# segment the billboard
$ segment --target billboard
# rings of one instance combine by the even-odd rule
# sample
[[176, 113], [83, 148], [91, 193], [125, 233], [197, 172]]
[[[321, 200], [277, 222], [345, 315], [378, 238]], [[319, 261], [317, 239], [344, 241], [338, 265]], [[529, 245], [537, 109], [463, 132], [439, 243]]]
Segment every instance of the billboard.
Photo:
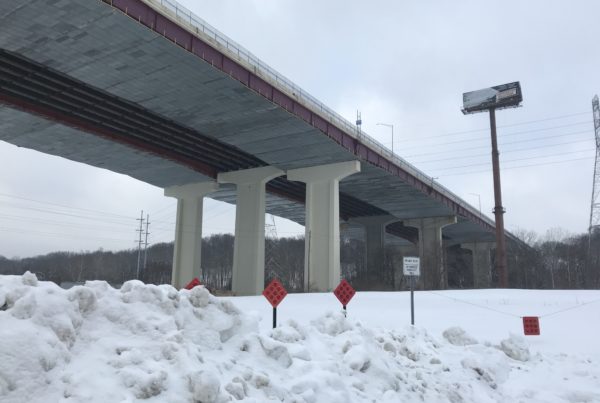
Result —
[[491, 109], [498, 109], [512, 107], [517, 107], [522, 100], [522, 94], [519, 82], [514, 82], [465, 93], [463, 95], [463, 107], [462, 112], [466, 114], [484, 111]]

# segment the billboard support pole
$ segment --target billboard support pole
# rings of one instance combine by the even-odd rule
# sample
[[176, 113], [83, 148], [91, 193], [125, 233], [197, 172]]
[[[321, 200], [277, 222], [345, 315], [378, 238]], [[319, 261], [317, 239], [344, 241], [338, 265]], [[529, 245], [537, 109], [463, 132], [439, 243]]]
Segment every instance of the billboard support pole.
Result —
[[499, 286], [502, 288], [508, 288], [508, 283], [507, 259], [506, 252], [506, 246], [503, 215], [505, 211], [502, 205], [501, 183], [500, 179], [499, 156], [497, 141], [496, 125], [495, 112], [495, 108], [489, 108], [490, 118], [492, 153], [493, 175], [495, 205], [494, 209], [496, 233], [496, 268], [499, 278]]

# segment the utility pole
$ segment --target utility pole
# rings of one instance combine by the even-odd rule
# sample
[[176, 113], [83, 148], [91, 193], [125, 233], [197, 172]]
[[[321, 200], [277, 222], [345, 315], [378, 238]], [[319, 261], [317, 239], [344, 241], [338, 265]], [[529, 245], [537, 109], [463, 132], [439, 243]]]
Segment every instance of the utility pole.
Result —
[[[590, 269], [593, 263], [591, 243], [592, 245], [592, 237], [600, 228], [600, 105], [598, 96], [596, 95], [592, 100], [595, 135], [595, 142], [596, 148], [594, 170], [590, 215], [588, 241], [588, 262]], [[596, 280], [600, 283], [600, 276], [597, 275]]]
[[146, 273], [147, 267], [147, 256], [148, 240], [149, 230], [148, 232], [150, 222], [149, 221], [149, 214], [147, 214], [146, 219], [146, 228], [145, 235], [144, 252], [143, 273]]
[[135, 231], [139, 233], [138, 241], [138, 255], [137, 262], [136, 277], [139, 281], [140, 276], [140, 272], [141, 252], [141, 248], [143, 241], [142, 242], [143, 228], [144, 219], [143, 216], [143, 209], [141, 212], [140, 218], [135, 220], [141, 221], [140, 222], [139, 227], [139, 229]]

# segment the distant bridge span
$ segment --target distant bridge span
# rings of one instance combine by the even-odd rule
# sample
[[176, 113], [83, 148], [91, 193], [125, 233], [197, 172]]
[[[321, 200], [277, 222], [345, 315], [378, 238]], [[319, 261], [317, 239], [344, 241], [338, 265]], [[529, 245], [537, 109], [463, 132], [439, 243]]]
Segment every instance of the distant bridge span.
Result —
[[179, 200], [173, 283], [178, 286], [200, 271], [201, 201], [203, 196], [238, 204], [233, 290], [241, 294], [253, 294], [262, 289], [264, 270], [264, 218], [253, 219], [266, 209], [270, 213], [307, 225], [306, 278], [314, 279], [313, 289], [330, 289], [339, 279], [339, 219], [366, 226], [370, 270], [376, 270], [382, 262], [384, 230], [416, 243], [422, 256], [425, 288], [445, 288], [448, 279], [443, 266], [442, 239], [451, 244], [472, 244], [480, 286], [490, 286], [489, 248], [494, 239], [494, 223], [460, 198], [365, 134], [358, 133], [355, 127], [234, 42], [174, 2], [154, 0], [33, 0], [0, 3], [0, 140], [121, 173], [163, 188]]

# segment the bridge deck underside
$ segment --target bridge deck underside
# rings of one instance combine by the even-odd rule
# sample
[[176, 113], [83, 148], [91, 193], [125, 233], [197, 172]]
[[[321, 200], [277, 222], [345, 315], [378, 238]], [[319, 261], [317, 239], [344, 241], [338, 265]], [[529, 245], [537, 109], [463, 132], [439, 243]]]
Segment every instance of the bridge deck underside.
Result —
[[[17, 2], [0, 3], [0, 48], [44, 65], [95, 90], [143, 108], [148, 114], [173, 123], [173, 138], [188, 130], [187, 136], [225, 146], [234, 151], [233, 160], [224, 168], [211, 159], [215, 156], [199, 152], [179, 158], [183, 148], [166, 158], [157, 152], [108, 139], [74, 125], [50, 120], [16, 109], [13, 105], [0, 107], [0, 139], [21, 146], [119, 172], [160, 187], [206, 180], [215, 176], [209, 169], [202, 169], [202, 163], [217, 170], [230, 170], [268, 164], [287, 169], [352, 160], [357, 157], [315, 128], [199, 58], [98, 0], [50, 2], [39, 0], [22, 5]], [[361, 173], [348, 177], [340, 183], [342, 218], [364, 215], [392, 214], [400, 219], [450, 215], [452, 211], [446, 206], [385, 171], [363, 161]], [[270, 184], [267, 208], [270, 213], [304, 223], [303, 185], [282, 179]], [[459, 217], [459, 223], [444, 229], [444, 235], [456, 239], [493, 239], [493, 235], [474, 223]], [[214, 198], [235, 203], [235, 188], [225, 185]], [[157, 143], [159, 151], [168, 145]]]

